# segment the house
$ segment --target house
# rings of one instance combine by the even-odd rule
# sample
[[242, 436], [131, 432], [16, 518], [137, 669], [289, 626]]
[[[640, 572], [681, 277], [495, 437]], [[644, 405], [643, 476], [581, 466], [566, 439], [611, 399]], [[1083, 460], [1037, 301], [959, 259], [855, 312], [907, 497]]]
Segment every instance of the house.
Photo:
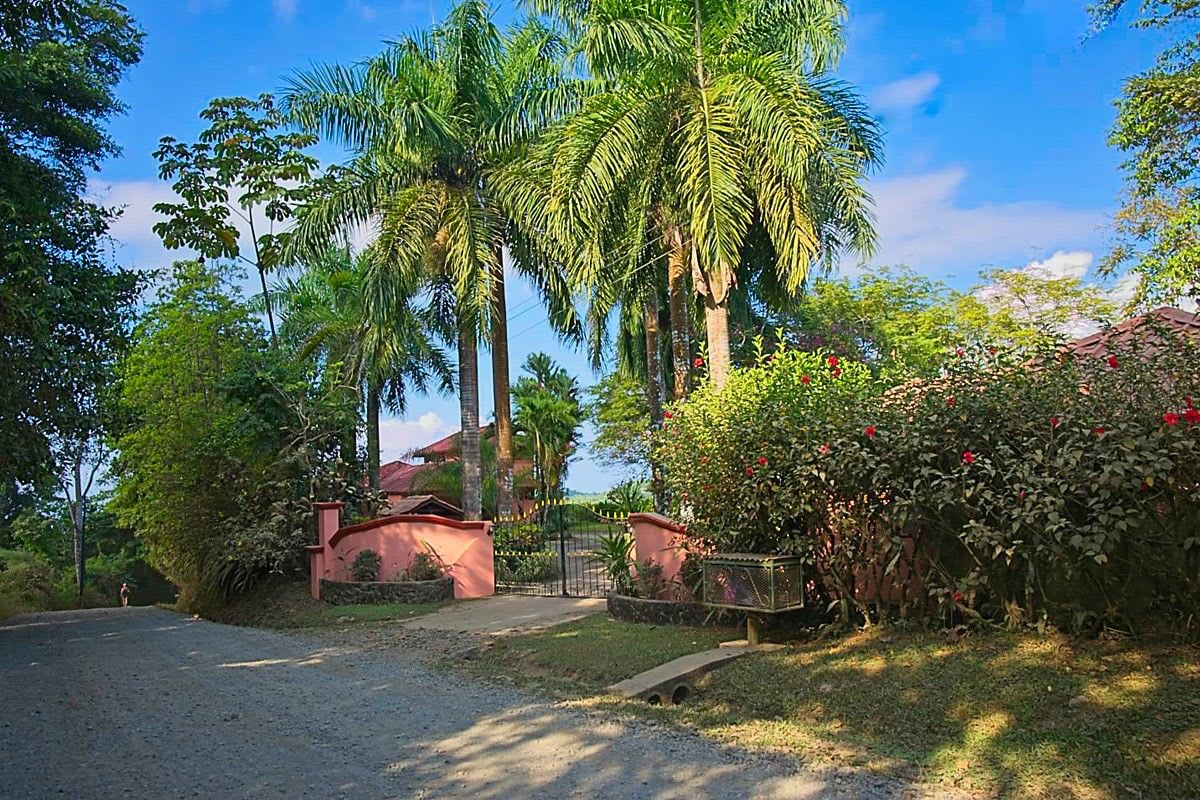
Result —
[[1200, 315], [1170, 307], [1161, 307], [1141, 315], [1133, 317], [1115, 326], [1071, 342], [1063, 346], [1063, 351], [1079, 357], [1092, 357], [1101, 358], [1109, 355], [1109, 344], [1115, 344], [1119, 349], [1136, 341], [1152, 350], [1162, 344], [1162, 337], [1158, 334], [1159, 329], [1171, 335], [1200, 338]]
[[[399, 460], [380, 465], [380, 490], [386, 493], [390, 509], [388, 513], [430, 513], [462, 519], [461, 498], [457, 487], [447, 487], [444, 480], [439, 480], [439, 468], [446, 464], [460, 460], [460, 432], [456, 432], [437, 441], [413, 451], [410, 457], [421, 460], [417, 464]], [[536, 501], [536, 484], [531, 478], [531, 461], [518, 458], [514, 464], [514, 490], [517, 514], [523, 516], [531, 512]], [[492, 442], [495, 436], [493, 423], [480, 428], [481, 439]], [[395, 510], [402, 507], [406, 509], [421, 507], [427, 511]], [[425, 498], [421, 503], [414, 505], [418, 498]]]

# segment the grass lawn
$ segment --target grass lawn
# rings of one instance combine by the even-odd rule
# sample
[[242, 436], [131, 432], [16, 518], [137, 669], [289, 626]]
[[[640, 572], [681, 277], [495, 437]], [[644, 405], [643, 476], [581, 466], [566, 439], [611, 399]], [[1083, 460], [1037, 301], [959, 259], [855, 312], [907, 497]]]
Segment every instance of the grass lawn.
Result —
[[541, 684], [559, 696], [573, 696], [586, 705], [673, 722], [740, 746], [795, 752], [810, 761], [856, 766], [979, 791], [984, 796], [1047, 798], [1200, 798], [1200, 651], [1193, 647], [1109, 641], [1078, 642], [1064, 637], [1001, 633], [972, 636], [953, 643], [942, 634], [875, 631], [744, 658], [700, 680], [696, 699], [682, 706], [655, 707], [601, 695], [605, 685], [682, 654], [712, 646], [733, 633], [615, 623], [600, 615], [544, 632], [507, 639], [473, 668]]
[[715, 647], [720, 642], [736, 637], [736, 632], [730, 629], [653, 626], [613, 621], [604, 614], [595, 614], [576, 621], [529, 634], [499, 638], [485, 656], [467, 663], [469, 668], [486, 676], [521, 684], [537, 684], [560, 696], [577, 697], [595, 694], [613, 683], [683, 655]]

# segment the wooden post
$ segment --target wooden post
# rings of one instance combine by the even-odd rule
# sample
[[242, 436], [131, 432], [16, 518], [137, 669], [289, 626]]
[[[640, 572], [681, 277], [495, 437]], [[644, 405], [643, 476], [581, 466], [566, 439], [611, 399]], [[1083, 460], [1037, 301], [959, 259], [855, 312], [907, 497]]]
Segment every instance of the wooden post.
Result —
[[747, 642], [749, 646], [756, 647], [760, 644], [761, 638], [761, 621], [758, 616], [752, 613], [747, 613]]

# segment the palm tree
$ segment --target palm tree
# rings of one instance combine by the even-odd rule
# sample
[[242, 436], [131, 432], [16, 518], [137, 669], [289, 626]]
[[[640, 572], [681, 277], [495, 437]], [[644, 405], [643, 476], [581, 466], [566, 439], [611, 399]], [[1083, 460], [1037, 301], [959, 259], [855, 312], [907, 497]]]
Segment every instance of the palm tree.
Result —
[[453, 391], [453, 372], [443, 352], [432, 342], [428, 313], [413, 306], [414, 287], [392, 286], [387, 303], [373, 302], [369, 293], [376, 288], [365, 280], [370, 263], [369, 253], [353, 257], [348, 248], [330, 248], [318, 259], [308, 264], [298, 277], [287, 280], [280, 289], [281, 339], [291, 345], [299, 358], [318, 362], [332, 380], [354, 388], [365, 401], [369, 485], [379, 487], [380, 444], [379, 427], [381, 404], [394, 413], [405, 413], [409, 387], [425, 393], [432, 377], [442, 392]]
[[[638, 260], [651, 242], [667, 253], [669, 284], [676, 291], [688, 272], [704, 304], [710, 376], [722, 386], [730, 366], [728, 304], [750, 239], [759, 234], [769, 243], [769, 262], [781, 285], [794, 294], [800, 290], [813, 267], [829, 268], [847, 251], [870, 253], [874, 240], [870, 199], [862, 184], [866, 172], [879, 162], [879, 131], [863, 101], [851, 88], [827, 76], [842, 50], [843, 0], [750, 0], [733, 4], [719, 0], [667, 0], [649, 5], [618, 0], [540, 0], [540, 7], [575, 35], [575, 50], [596, 80], [578, 111], [547, 137], [551, 174], [544, 180], [549, 192], [538, 214], [555, 239], [581, 241], [580, 252], [616, 253], [619, 260]], [[687, 319], [673, 303], [672, 340], [679, 341]], [[584, 282], [600, 280], [600, 258], [580, 274]]]
[[317, 196], [299, 211], [291, 243], [294, 252], [303, 253], [356, 226], [373, 225], [378, 233], [376, 272], [398, 271], [421, 275], [431, 285], [453, 289], [456, 345], [458, 349], [464, 510], [470, 520], [480, 516], [481, 459], [479, 446], [478, 340], [491, 338], [497, 418], [500, 512], [512, 513], [512, 454], [503, 255], [507, 249], [514, 266], [530, 276], [550, 301], [550, 319], [564, 332], [579, 335], [566, 281], [554, 262], [541, 256], [491, 196], [489, 173], [495, 167], [520, 156], [525, 144], [566, 102], [557, 67], [564, 49], [556, 33], [535, 21], [527, 21], [503, 40], [492, 22], [492, 9], [482, 0], [464, 0], [433, 30], [392, 44], [386, 52], [352, 68], [322, 67], [294, 77], [283, 99], [286, 110], [303, 128], [330, 136], [352, 151], [352, 159], [317, 184]]
[[567, 460], [578, 444], [583, 415], [577, 381], [543, 352], [529, 355], [523, 367], [526, 375], [519, 379], [513, 391], [516, 409], [515, 422], [517, 430], [528, 438], [533, 459], [533, 472], [543, 500], [561, 498], [561, 485], [567, 469]]

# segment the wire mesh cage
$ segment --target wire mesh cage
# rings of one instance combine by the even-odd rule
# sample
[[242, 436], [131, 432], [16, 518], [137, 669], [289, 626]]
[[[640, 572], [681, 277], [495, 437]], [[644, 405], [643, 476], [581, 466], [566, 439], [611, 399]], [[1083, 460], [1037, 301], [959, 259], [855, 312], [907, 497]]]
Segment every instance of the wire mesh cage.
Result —
[[775, 613], [803, 607], [804, 599], [801, 556], [792, 556], [728, 553], [709, 556], [703, 561], [703, 601], [710, 606], [768, 613]]

